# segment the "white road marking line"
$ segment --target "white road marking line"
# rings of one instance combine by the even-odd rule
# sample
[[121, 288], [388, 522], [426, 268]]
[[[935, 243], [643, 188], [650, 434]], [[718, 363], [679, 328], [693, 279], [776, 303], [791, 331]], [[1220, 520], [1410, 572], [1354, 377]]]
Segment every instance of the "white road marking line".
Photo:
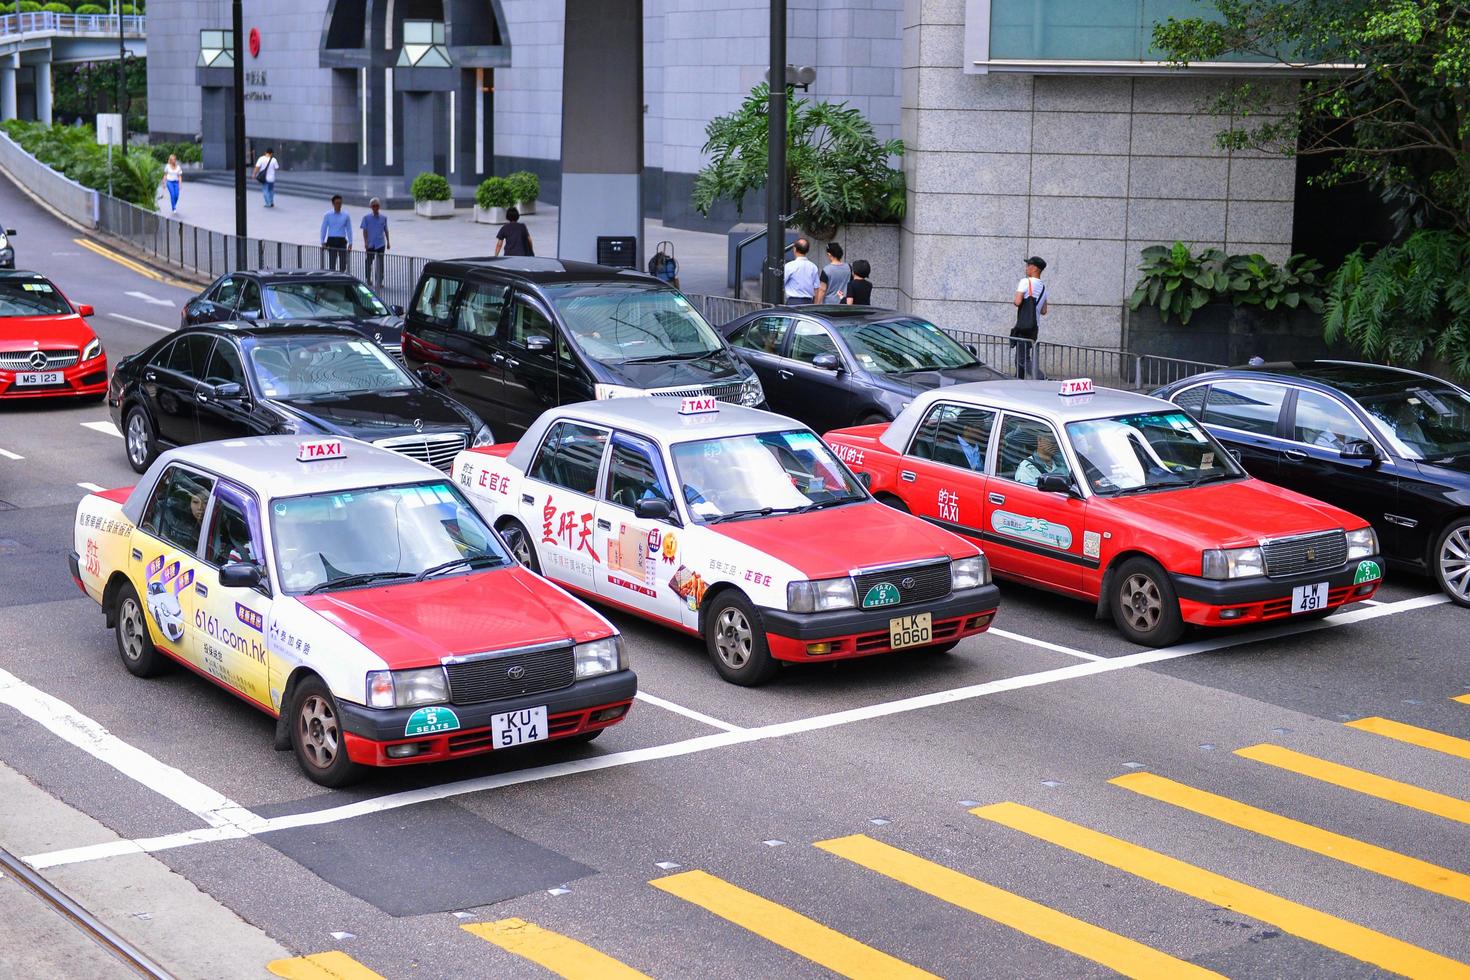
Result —
[[79, 482], [75, 485], [92, 493], [101, 492], [106, 489], [94, 483], [86, 482]]
[[255, 817], [250, 826], [215, 827], [158, 837], [112, 842], [44, 853], [24, 858], [35, 869], [141, 852], [150, 852], [307, 826], [317, 826], [408, 806], [549, 779], [692, 754], [855, 723], [926, 708], [1183, 658], [1232, 646], [1357, 623], [1448, 602], [1446, 595], [1420, 597], [1316, 620], [1248, 632], [1234, 633], [1188, 644], [1094, 661], [782, 723], [703, 736], [671, 743], [405, 791], [313, 811], [270, 818]]
[[117, 437], [122, 439], [122, 434], [111, 421], [94, 421], [79, 423], [81, 426], [101, 433]]
[[161, 299], [140, 291], [127, 291], [124, 295], [136, 298], [150, 304], [171, 307], [175, 305], [172, 301], [165, 299]]
[[1358, 600], [1363, 604], [1371, 606], [1376, 606], [1385, 604], [1381, 600], [1371, 599]]
[[108, 316], [119, 320], [165, 332], [173, 332], [174, 328], [133, 317], [121, 314], [109, 312]]
[[1082, 659], [1094, 661], [1106, 660], [1108, 658], [1078, 650], [1046, 641], [1025, 636], [1005, 630], [992, 627], [987, 632], [1008, 639]]
[[4, 449], [0, 449], [0, 457], [12, 460], [22, 460], [26, 457]]
[[143, 786], [166, 798], [198, 817], [212, 827], [234, 827], [246, 833], [264, 826], [257, 815], [178, 769], [168, 765], [117, 737], [100, 724], [63, 701], [32, 686], [0, 668], [0, 704], [6, 704], [35, 721], [63, 740], [75, 746]]
[[699, 722], [729, 732], [745, 731], [742, 727], [725, 722], [695, 710], [658, 697], [641, 690], [634, 695], [638, 699]]

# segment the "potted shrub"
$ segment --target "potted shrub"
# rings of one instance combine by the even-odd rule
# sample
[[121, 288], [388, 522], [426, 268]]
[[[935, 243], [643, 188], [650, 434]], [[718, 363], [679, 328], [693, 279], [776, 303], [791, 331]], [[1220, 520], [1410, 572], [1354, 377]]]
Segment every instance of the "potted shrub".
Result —
[[476, 191], [475, 221], [479, 223], [502, 224], [507, 220], [506, 209], [517, 203], [509, 178], [492, 176], [482, 181]]
[[451, 217], [454, 212], [454, 204], [450, 185], [444, 177], [430, 172], [423, 172], [416, 176], [409, 187], [414, 200], [416, 214], [430, 218], [442, 218]]
[[523, 170], [511, 173], [506, 177], [519, 212], [523, 215], [535, 214], [536, 203], [540, 193], [540, 184], [539, 179], [535, 173]]

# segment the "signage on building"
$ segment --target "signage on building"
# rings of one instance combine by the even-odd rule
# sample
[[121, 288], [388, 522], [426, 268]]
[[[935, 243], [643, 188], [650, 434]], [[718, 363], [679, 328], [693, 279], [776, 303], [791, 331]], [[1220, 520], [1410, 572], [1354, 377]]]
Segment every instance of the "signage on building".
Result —
[[248, 44], [250, 53], [253, 58], [259, 56], [261, 45], [259, 29], [251, 27], [248, 36]]

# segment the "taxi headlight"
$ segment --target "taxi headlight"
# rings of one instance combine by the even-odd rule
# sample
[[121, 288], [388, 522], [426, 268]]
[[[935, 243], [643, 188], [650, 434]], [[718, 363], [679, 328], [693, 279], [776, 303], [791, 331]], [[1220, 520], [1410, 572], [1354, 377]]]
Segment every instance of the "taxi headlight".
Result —
[[372, 707], [385, 708], [415, 706], [448, 702], [449, 694], [446, 675], [441, 666], [422, 669], [395, 671], [372, 671], [367, 674], [368, 705]]
[[1369, 527], [1359, 529], [1346, 532], [1347, 556], [1348, 560], [1367, 558], [1378, 553], [1378, 541], [1374, 529]]
[[585, 643], [577, 644], [574, 648], [575, 676], [580, 680], [627, 669], [628, 665], [620, 634]]
[[81, 359], [83, 362], [91, 360], [99, 356], [102, 352], [102, 348], [100, 339], [94, 337], [87, 345], [84, 350]]
[[740, 405], [753, 407], [759, 405], [764, 399], [764, 392], [758, 377], [753, 374], [741, 384], [740, 395]]
[[852, 580], [845, 577], [825, 580], [790, 582], [787, 587], [788, 611], [808, 613], [856, 607], [855, 592]]
[[604, 400], [617, 398], [646, 396], [649, 392], [640, 388], [630, 386], [596, 383], [594, 387], [595, 400]]
[[474, 437], [472, 443], [472, 447], [478, 447], [494, 445], [494, 437], [488, 425], [481, 425]]
[[990, 574], [987, 560], [982, 554], [976, 557], [953, 561], [951, 565], [951, 589], [973, 589], [990, 582]]
[[1236, 549], [1216, 549], [1203, 551], [1202, 560], [1202, 573], [1205, 578], [1221, 580], [1265, 575], [1263, 558], [1260, 547], [1249, 547]]

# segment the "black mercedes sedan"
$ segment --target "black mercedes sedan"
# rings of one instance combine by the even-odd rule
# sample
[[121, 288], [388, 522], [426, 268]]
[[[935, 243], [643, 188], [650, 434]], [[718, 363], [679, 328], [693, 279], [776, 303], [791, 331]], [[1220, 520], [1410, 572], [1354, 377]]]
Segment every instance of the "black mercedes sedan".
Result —
[[921, 391], [942, 386], [999, 379], [1005, 376], [980, 361], [975, 354], [928, 321], [912, 315], [864, 306], [834, 305], [806, 305], [763, 310], [740, 317], [720, 328], [734, 349], [756, 371], [772, 410], [801, 420], [819, 432], [848, 426], [891, 421]]
[[1383, 554], [1393, 565], [1434, 576], [1442, 590], [1458, 605], [1470, 606], [1470, 392], [1442, 379], [1410, 370], [1346, 361], [1307, 361], [1225, 369], [1191, 376], [1156, 392], [1198, 418], [1257, 477], [1341, 507], [1372, 522]]
[[186, 304], [181, 312], [181, 327], [234, 320], [282, 322], [327, 322], [351, 327], [378, 343], [401, 361], [402, 307], [385, 304], [364, 282], [347, 273], [321, 270], [252, 270], [226, 273]]
[[113, 420], [124, 436], [127, 459], [135, 471], [144, 472], [159, 452], [169, 447], [222, 439], [269, 434], [322, 434], [348, 436], [402, 453], [447, 471], [460, 449], [493, 443], [490, 430], [472, 411], [417, 379], [374, 343], [349, 328], [332, 325], [249, 323], [230, 322], [181, 329], [117, 363], [106, 394]]

